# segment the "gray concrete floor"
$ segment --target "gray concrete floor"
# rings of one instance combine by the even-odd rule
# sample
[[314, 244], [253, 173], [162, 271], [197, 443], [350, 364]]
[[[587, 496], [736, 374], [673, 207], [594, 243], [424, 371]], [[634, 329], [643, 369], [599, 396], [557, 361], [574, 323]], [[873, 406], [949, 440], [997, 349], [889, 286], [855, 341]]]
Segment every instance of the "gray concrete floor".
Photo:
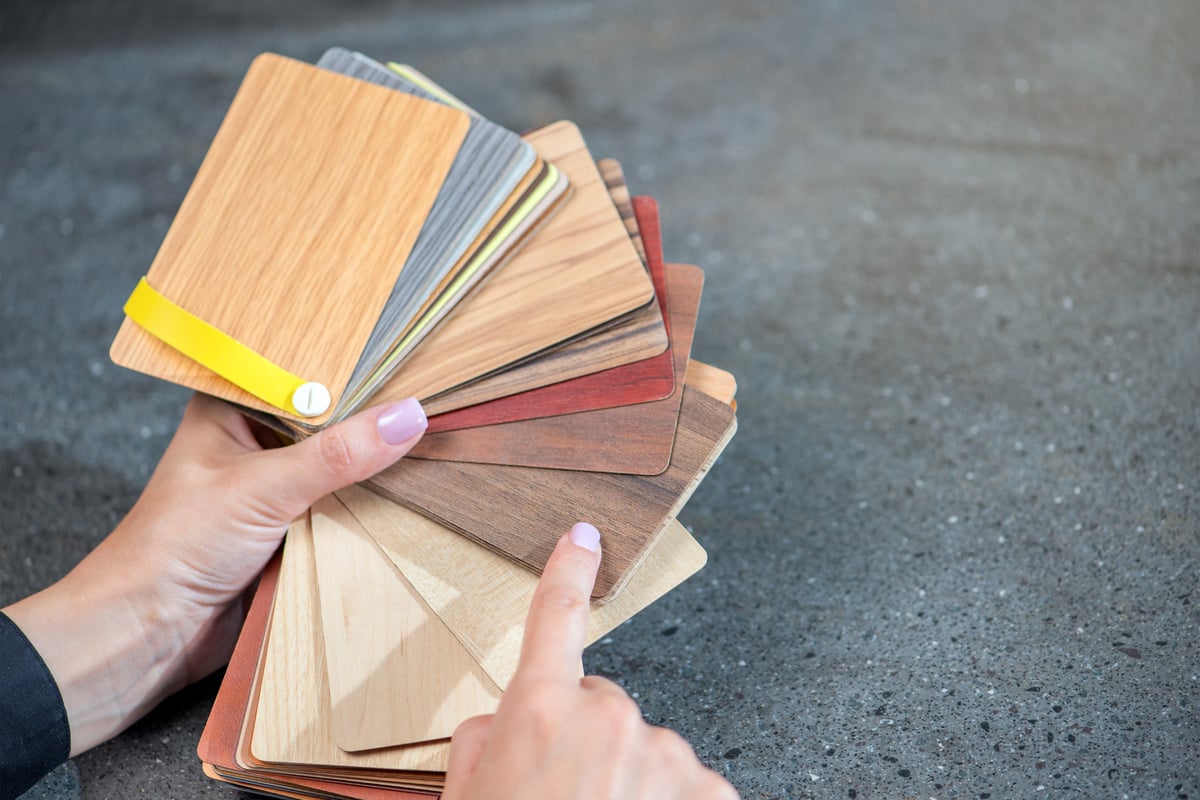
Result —
[[[1199, 507], [1200, 7], [1192, 0], [961, 3], [954, 0], [358, 3], [262, 2], [11, 2], [0, 9], [0, 381], [0, 603], [52, 581], [97, 542], [132, 502], [174, 427], [186, 393], [111, 366], [106, 355], [127, 292], [148, 265], [250, 59], [263, 49], [311, 60], [333, 43], [414, 63], [497, 120], [520, 130], [563, 117], [578, 121], [596, 154], [621, 159], [635, 191], [660, 199], [668, 260], [700, 263], [709, 275], [695, 354], [738, 375], [741, 433], [682, 515], [711, 553], [706, 570], [591, 650], [587, 663], [635, 692], [651, 721], [677, 728], [749, 798], [1200, 797]], [[39, 797], [234, 797], [201, 775], [193, 750], [217, 684], [213, 679], [181, 695], [123, 736], [64, 767]]]

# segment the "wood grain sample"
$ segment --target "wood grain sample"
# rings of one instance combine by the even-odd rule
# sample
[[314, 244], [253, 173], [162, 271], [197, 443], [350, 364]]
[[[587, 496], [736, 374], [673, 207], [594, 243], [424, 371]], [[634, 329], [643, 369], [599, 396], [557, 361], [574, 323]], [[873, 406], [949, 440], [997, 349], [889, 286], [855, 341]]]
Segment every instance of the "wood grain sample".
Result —
[[[257, 700], [252, 699], [247, 754], [254, 758], [254, 766], [269, 766], [274, 771], [319, 777], [329, 767], [377, 771], [379, 779], [403, 780], [402, 774], [409, 771], [434, 772], [445, 770], [448, 747], [444, 742], [351, 753], [339, 748], [335, 740], [317, 588], [317, 577], [310, 522], [307, 517], [292, 524], [287, 537], [259, 671]], [[383, 771], [392, 771], [399, 774], [389, 776]]]
[[[661, 474], [669, 465], [684, 383], [678, 381], [672, 394], [662, 400], [436, 433], [427, 433], [410, 452], [410, 457], [452, 461], [646, 475]], [[687, 369], [703, 283], [703, 272], [695, 266], [667, 264], [667, 292], [674, 374], [683, 375]], [[586, 377], [579, 380], [587, 384], [595, 384]], [[561, 397], [563, 392], [551, 393], [553, 397]]]
[[[506, 688], [516, 668], [526, 620], [537, 575], [469, 539], [361, 487], [351, 486], [336, 494], [440, 618], [498, 685]], [[592, 606], [586, 642], [593, 643], [699, 570], [707, 560], [704, 550], [678, 521], [672, 521], [622, 591], [610, 603]]]
[[607, 158], [597, 161], [598, 168], [635, 248], [640, 254], [644, 264], [648, 264], [646, 251], [642, 239], [631, 195], [621, 165], [616, 159]]
[[278, 553], [264, 570], [197, 747], [197, 754], [210, 776], [245, 787], [287, 792], [335, 794], [360, 800], [427, 800], [429, 795], [388, 788], [349, 785], [332, 781], [281, 774], [268, 769], [248, 769], [237, 762], [238, 743], [250, 703], [252, 687], [267, 629], [280, 566]]
[[731, 373], [693, 359], [689, 362], [686, 373], [685, 382], [690, 386], [707, 395], [728, 404], [733, 404], [737, 389], [736, 379]]
[[598, 527], [605, 541], [603, 557], [593, 597], [605, 602], [619, 591], [737, 429], [733, 411], [727, 404], [685, 388], [670, 466], [657, 476], [623, 475], [413, 459], [405, 459], [363, 484], [374, 490], [539, 572], [558, 538], [576, 522], [585, 519]]
[[[648, 265], [658, 299], [656, 306], [666, 324], [668, 347], [653, 357], [599, 371], [593, 368], [593, 363], [605, 363], [605, 359], [595, 359], [595, 353], [609, 348], [610, 333], [606, 331], [573, 343], [481, 382], [471, 384], [452, 393], [456, 403], [483, 397], [474, 393], [476, 387], [483, 386], [493, 392], [506, 392], [509, 396], [444, 413], [440, 397], [424, 403], [430, 421], [429, 433], [467, 428], [652, 401], [670, 396], [676, 387], [675, 359], [670, 346], [670, 304], [663, 261], [657, 204], [650, 197], [634, 199], [634, 207]], [[516, 386], [533, 386], [515, 394], [509, 393]], [[616, 330], [612, 335], [622, 338], [626, 333]]]
[[[405, 280], [397, 282], [368, 343], [369, 365], [379, 361], [409, 327], [444, 275], [467, 255], [471, 241], [486, 233], [490, 218], [513, 196], [518, 183], [541, 171], [543, 166], [531, 147], [515, 133], [472, 113], [470, 128], [423, 227], [405, 269]], [[316, 63], [319, 67], [441, 104], [439, 99], [369, 57], [337, 46], [326, 51]], [[366, 378], [362, 361], [351, 382], [357, 383]]]
[[[447, 425], [436, 429], [447, 430], [470, 425], [455, 423], [447, 413], [462, 408], [477, 406], [538, 387], [569, 380], [592, 369], [590, 363], [578, 360], [579, 353], [593, 354], [614, 347], [626, 347], [646, 325], [656, 327], [666, 323], [666, 307], [664, 303], [661, 240], [656, 255], [658, 268], [653, 268], [639, 225], [633, 201], [630, 197], [619, 164], [614, 160], [608, 159], [597, 162], [609, 194], [630, 236], [630, 240], [650, 274], [658, 301], [633, 312], [621, 321], [589, 335], [553, 348], [531, 359], [430, 398], [424, 404], [428, 416], [447, 415], [441, 423], [431, 419], [431, 425]], [[641, 389], [646, 400], [657, 399], [671, 392], [671, 387], [646, 385]], [[657, 205], [647, 198], [646, 217], [653, 215], [655, 236], [659, 233]], [[484, 409], [476, 409], [475, 414], [502, 413], [503, 404]], [[495, 418], [495, 422], [514, 421], [521, 417]], [[655, 364], [662, 368], [669, 358]]]
[[501, 691], [397, 570], [366, 531], [336, 497], [328, 496], [312, 506], [311, 520], [335, 739], [343, 750], [355, 751], [448, 738], [464, 719], [496, 711]]
[[[527, 136], [541, 157], [555, 164], [569, 179], [574, 195], [505, 266], [493, 272], [487, 283], [468, 296], [377, 393], [375, 403], [415, 396], [422, 400], [515, 363], [614, 320], [652, 301], [654, 295], [652, 283], [633, 247], [576, 125], [561, 121]], [[623, 354], [618, 363], [627, 363], [659, 353], [666, 347], [665, 330], [649, 331]]]
[[[470, 124], [467, 114], [267, 53], [254, 60], [146, 277], [151, 286], [163, 295], [295, 375], [325, 384], [336, 402], [408, 256]], [[126, 318], [110, 350], [115, 363], [270, 413], [282, 413], [180, 354]], [[328, 419], [329, 413], [306, 420], [314, 425]]]
[[384, 359], [368, 381], [357, 389], [342, 406], [339, 414], [348, 415], [371, 403], [374, 393], [387, 379], [393, 358], [398, 364], [406, 354], [419, 345], [421, 339], [435, 328], [438, 320], [452, 309], [453, 305], [440, 305], [449, 298], [467, 295], [476, 284], [486, 279], [489, 272], [505, 262], [521, 245], [526, 238], [534, 234], [570, 195], [565, 176], [551, 165], [544, 176], [510, 207], [505, 218], [491, 221], [498, 226], [485, 238], [472, 244], [472, 249], [462, 263], [455, 265], [455, 272], [448, 276], [444, 286], [439, 286], [437, 296], [431, 299], [412, 329], [406, 332], [394, 351]]

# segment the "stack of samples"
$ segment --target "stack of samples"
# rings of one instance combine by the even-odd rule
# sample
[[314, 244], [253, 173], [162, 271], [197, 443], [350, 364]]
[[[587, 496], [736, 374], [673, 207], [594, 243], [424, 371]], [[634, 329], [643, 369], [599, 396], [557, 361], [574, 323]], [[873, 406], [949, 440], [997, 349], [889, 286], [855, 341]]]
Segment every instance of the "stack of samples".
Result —
[[664, 263], [657, 205], [650, 197], [631, 198], [618, 163], [594, 159], [575, 124], [559, 122], [518, 135], [482, 117], [416, 69], [336, 48], [311, 65], [266, 53], [252, 63], [151, 267], [133, 290], [111, 352], [115, 363], [228, 400], [291, 439], [307, 436], [367, 406], [416, 396], [429, 414], [429, 430], [407, 458], [364, 483], [326, 497], [290, 527], [283, 547], [264, 573], [198, 750], [207, 774], [254, 791], [285, 797], [395, 798], [437, 792], [444, 782], [449, 736], [462, 720], [494, 710], [514, 672], [532, 589], [558, 537], [580, 519], [602, 531], [603, 558], [593, 597], [590, 638], [595, 641], [704, 566], [705, 552], [675, 517], [736, 430], [733, 376], [689, 358], [704, 276], [696, 266]]

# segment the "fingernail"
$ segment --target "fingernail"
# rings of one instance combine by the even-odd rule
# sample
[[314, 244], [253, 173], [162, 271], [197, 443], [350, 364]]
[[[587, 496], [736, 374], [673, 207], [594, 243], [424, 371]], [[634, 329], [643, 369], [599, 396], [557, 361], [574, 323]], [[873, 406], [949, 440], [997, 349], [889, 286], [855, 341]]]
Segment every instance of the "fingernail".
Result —
[[572, 543], [589, 551], [594, 552], [598, 549], [600, 540], [600, 534], [597, 528], [586, 522], [578, 522], [571, 529], [569, 533], [569, 538]]
[[426, 430], [428, 423], [424, 410], [416, 398], [409, 398], [386, 407], [377, 418], [377, 429], [381, 438], [388, 444], [401, 444]]

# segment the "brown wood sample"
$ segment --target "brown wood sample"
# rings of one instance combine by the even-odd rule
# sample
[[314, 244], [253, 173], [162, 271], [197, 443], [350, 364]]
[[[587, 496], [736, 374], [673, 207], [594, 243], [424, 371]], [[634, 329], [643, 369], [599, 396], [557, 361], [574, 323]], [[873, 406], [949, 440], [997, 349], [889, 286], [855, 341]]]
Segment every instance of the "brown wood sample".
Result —
[[558, 538], [576, 522], [585, 519], [598, 527], [604, 539], [603, 557], [593, 598], [609, 601], [648, 552], [737, 429], [733, 411], [727, 404], [685, 388], [670, 467], [657, 476], [623, 475], [413, 459], [405, 459], [366, 482], [366, 486], [539, 572]]
[[[439, 460], [648, 475], [662, 473], [669, 465], [684, 383], [679, 380], [672, 394], [662, 400], [472, 428], [426, 434], [409, 453], [411, 457]], [[667, 264], [667, 289], [674, 374], [683, 375], [687, 369], [703, 283], [703, 272], [695, 266]]]
[[[376, 403], [415, 396], [423, 400], [512, 364], [614, 320], [652, 301], [654, 290], [576, 125], [561, 121], [527, 136], [541, 157], [553, 163], [566, 174], [574, 191], [572, 197], [508, 263], [494, 272], [486, 284], [467, 297], [377, 393]], [[609, 366], [639, 360], [661, 352], [666, 346], [665, 330], [652, 331]]]
[[448, 738], [464, 719], [496, 711], [501, 691], [403, 577], [354, 516], [332, 495], [313, 505], [311, 520], [335, 738], [341, 749], [355, 751]]
[[[266, 53], [254, 61], [148, 273], [147, 280], [159, 293], [300, 378], [325, 384], [336, 403], [446, 176], [470, 122], [465, 113]], [[270, 413], [282, 413], [180, 354], [126, 319], [110, 351], [115, 363]], [[306, 420], [314, 425], [328, 419], [328, 413]]]
[[[628, 334], [622, 330], [615, 329], [590, 336], [492, 377], [456, 390], [446, 397], [456, 397], [456, 402], [477, 397], [473, 390], [481, 386], [491, 391], [508, 393], [516, 386], [533, 385], [522, 392], [441, 414], [441, 397], [424, 403], [429, 419], [429, 433], [647, 402], [670, 396], [676, 387], [674, 360], [670, 345], [656, 357], [597, 371], [593, 363], [605, 363], [594, 354], [608, 349], [613, 338], [622, 339]], [[657, 204], [650, 198], [639, 197], [633, 201], [658, 301], [655, 306], [664, 317], [669, 338], [671, 313], [663, 261]]]
[[[339, 491], [337, 495], [452, 632], [499, 686], [506, 687], [516, 669], [527, 615], [538, 576], [524, 568], [461, 535], [365, 489], [355, 486]], [[586, 642], [593, 643], [689, 577], [706, 563], [705, 551], [678, 521], [672, 521], [622, 591], [609, 603], [591, 608]]]
[[598, 168], [635, 248], [639, 253], [644, 264], [648, 264], [646, 251], [642, 239], [631, 195], [621, 165], [616, 159], [607, 158], [597, 161]]

